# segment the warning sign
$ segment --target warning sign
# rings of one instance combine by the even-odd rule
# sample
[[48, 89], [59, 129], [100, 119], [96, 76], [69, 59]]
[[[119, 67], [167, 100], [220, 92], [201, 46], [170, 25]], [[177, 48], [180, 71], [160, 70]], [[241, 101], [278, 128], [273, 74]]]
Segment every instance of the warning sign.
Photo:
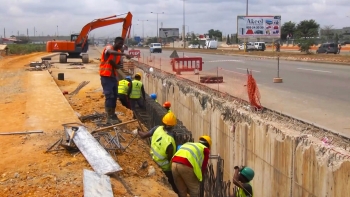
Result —
[[170, 58], [179, 58], [179, 57], [176, 50], [174, 50], [170, 56]]
[[59, 49], [58, 44], [56, 42], [54, 45], [54, 49]]

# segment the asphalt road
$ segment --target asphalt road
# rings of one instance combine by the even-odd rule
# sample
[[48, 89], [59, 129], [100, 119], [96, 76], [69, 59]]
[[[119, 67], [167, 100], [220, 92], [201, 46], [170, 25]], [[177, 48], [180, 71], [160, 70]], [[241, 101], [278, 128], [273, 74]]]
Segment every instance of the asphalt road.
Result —
[[[303, 120], [334, 132], [350, 137], [350, 66], [331, 64], [312, 63], [280, 60], [280, 77], [283, 78], [283, 83], [272, 83], [273, 78], [277, 76], [277, 60], [265, 59], [254, 59], [245, 57], [207, 54], [191, 53], [185, 52], [184, 55], [190, 57], [203, 57], [204, 65], [203, 71], [212, 70], [219, 66], [224, 69], [237, 72], [244, 74], [246, 73], [246, 68], [253, 70], [253, 74], [258, 84], [261, 95], [261, 102], [263, 106]], [[163, 53], [159, 53], [151, 54], [157, 57], [169, 58], [172, 51], [163, 51]], [[141, 49], [141, 53], [149, 55], [148, 49]], [[178, 55], [183, 56], [182, 50], [178, 50]]]

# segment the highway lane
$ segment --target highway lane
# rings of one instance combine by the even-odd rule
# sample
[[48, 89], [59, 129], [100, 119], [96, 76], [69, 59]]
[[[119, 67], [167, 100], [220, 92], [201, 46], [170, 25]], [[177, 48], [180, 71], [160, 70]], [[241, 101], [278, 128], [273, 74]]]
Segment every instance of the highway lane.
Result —
[[[266, 107], [306, 121], [341, 134], [350, 137], [350, 66], [331, 64], [315, 63], [280, 60], [280, 77], [283, 78], [283, 83], [277, 84], [272, 82], [273, 78], [277, 76], [277, 60], [267, 59], [256, 59], [253, 57], [247, 57], [207, 54], [191, 53], [185, 52], [184, 54], [178, 49], [179, 56], [198, 57], [203, 57], [204, 65], [203, 71], [213, 71], [217, 67], [245, 74], [247, 68], [252, 69], [261, 93], [261, 103]], [[164, 51], [160, 54], [151, 54], [157, 57], [168, 58], [173, 51]], [[141, 49], [141, 53], [145, 55], [149, 55], [148, 49]]]

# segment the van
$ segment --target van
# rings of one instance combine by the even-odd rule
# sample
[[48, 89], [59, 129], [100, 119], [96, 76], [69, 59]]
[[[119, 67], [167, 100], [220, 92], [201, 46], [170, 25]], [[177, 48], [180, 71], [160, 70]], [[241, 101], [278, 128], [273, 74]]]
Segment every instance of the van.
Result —
[[162, 53], [162, 47], [160, 43], [151, 43], [150, 46], [150, 53]]
[[254, 42], [254, 44], [255, 50], [262, 51], [264, 51], [266, 48], [266, 46], [264, 42]]
[[334, 43], [323, 43], [316, 51], [317, 54], [322, 53], [327, 53], [325, 54], [332, 53], [337, 54], [338, 52], [338, 45]]
[[208, 49], [217, 49], [218, 45], [218, 42], [214, 40], [207, 40], [206, 42], [206, 46], [204, 46]]

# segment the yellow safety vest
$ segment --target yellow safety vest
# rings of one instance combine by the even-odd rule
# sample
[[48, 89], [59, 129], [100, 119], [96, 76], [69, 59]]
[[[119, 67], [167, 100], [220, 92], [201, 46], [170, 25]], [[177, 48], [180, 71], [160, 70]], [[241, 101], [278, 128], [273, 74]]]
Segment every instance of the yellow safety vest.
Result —
[[126, 95], [128, 91], [128, 83], [130, 83], [126, 80], [124, 79], [120, 81], [119, 80], [118, 89], [118, 94], [121, 94]]
[[171, 169], [171, 164], [168, 160], [166, 150], [170, 143], [171, 144], [173, 145], [173, 150], [176, 151], [176, 144], [174, 138], [166, 133], [164, 130], [164, 126], [159, 126], [155, 131], [153, 134], [151, 141], [151, 150], [150, 152], [152, 156], [152, 159], [161, 167], [163, 171], [170, 171]]
[[139, 99], [141, 96], [141, 92], [142, 82], [137, 80], [133, 80], [132, 83], [132, 90], [130, 96], [130, 98], [137, 99]]
[[177, 156], [185, 158], [190, 162], [193, 168], [194, 172], [197, 177], [199, 181], [202, 181], [202, 172], [201, 168], [203, 163], [204, 158], [204, 154], [203, 152], [205, 147], [203, 144], [199, 143], [193, 143], [189, 142], [184, 144], [183, 144], [180, 149], [176, 152], [174, 156]]
[[172, 112], [169, 108], [168, 113]]
[[[245, 190], [241, 188], [236, 186], [235, 191], [235, 197], [247, 197], [244, 191]], [[250, 196], [253, 197], [253, 194]], [[247, 184], [252, 185], [250, 183]]]

